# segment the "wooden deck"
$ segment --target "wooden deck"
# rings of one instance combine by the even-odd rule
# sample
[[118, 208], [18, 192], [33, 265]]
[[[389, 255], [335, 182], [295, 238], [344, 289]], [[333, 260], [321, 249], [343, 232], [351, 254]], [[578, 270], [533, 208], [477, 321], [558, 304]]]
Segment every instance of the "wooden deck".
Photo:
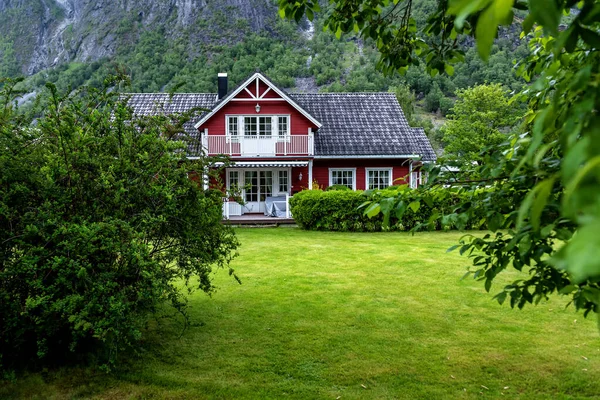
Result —
[[223, 224], [232, 225], [255, 226], [268, 226], [291, 225], [295, 225], [295, 222], [293, 218], [282, 218], [265, 216], [264, 214], [260, 214], [246, 214], [239, 216], [230, 216], [230, 220], [224, 219]]

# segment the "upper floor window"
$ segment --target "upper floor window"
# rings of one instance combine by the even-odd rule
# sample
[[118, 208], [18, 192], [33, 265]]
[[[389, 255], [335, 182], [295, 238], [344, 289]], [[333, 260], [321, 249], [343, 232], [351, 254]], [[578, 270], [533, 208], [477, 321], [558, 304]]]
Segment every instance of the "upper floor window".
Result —
[[391, 186], [392, 182], [392, 168], [379, 168], [375, 169], [367, 168], [366, 171], [366, 185], [367, 189], [383, 189]]
[[279, 116], [278, 119], [278, 136], [282, 137], [288, 135], [288, 128], [289, 124], [288, 117], [286, 116]]
[[231, 136], [238, 136], [239, 132], [239, 128], [238, 119], [239, 118], [230, 116], [228, 118], [228, 134]]
[[262, 136], [271, 136], [272, 128], [272, 117], [259, 117], [259, 135]]
[[289, 116], [227, 116], [226, 120], [227, 130], [226, 134], [233, 137], [238, 136], [252, 136], [271, 137], [273, 134], [280, 138], [288, 136], [290, 125]]
[[256, 136], [257, 134], [257, 118], [255, 117], [244, 117], [244, 136]]

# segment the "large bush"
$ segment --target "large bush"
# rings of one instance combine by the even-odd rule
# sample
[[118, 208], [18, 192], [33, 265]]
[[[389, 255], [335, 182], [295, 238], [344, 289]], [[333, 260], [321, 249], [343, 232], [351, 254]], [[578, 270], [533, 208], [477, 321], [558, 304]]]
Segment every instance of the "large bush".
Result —
[[[454, 215], [454, 209], [465, 200], [460, 191], [441, 188], [428, 190], [428, 202], [414, 201], [423, 199], [423, 189], [414, 190], [401, 185], [390, 189], [363, 192], [359, 191], [334, 191], [306, 190], [295, 195], [290, 199], [291, 211], [295, 220], [303, 229], [312, 230], [353, 231], [368, 231], [395, 230], [404, 231], [427, 226], [427, 229], [478, 229], [483, 222], [483, 216], [476, 212], [467, 219], [463, 216]], [[382, 207], [393, 207], [395, 211], [386, 215], [380, 212]], [[438, 220], [439, 215], [446, 215], [446, 219]], [[434, 221], [433, 225], [428, 223]]]
[[11, 368], [18, 363], [60, 361], [93, 354], [103, 363], [113, 363], [119, 351], [137, 342], [149, 317], [168, 302], [184, 315], [186, 299], [180, 291], [181, 283], [208, 292], [212, 290], [210, 274], [214, 266], [226, 266], [238, 244], [232, 231], [221, 224], [221, 193], [205, 190], [187, 177], [190, 172], [204, 169], [206, 161], [188, 161], [185, 156], [185, 144], [175, 139], [183, 132], [182, 125], [187, 116], [159, 116], [140, 119], [134, 116], [115, 91], [82, 91], [61, 97], [51, 86], [47, 98], [48, 106], [34, 124], [30, 117], [17, 113], [13, 105], [12, 84], [6, 84], [0, 95], [0, 366]]

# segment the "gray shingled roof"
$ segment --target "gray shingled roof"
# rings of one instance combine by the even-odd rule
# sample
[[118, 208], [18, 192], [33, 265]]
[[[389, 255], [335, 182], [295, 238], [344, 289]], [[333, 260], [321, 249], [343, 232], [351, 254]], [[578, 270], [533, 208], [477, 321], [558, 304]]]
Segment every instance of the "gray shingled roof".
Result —
[[[287, 94], [295, 102], [324, 125], [315, 133], [315, 156], [374, 156], [397, 155], [421, 155], [424, 161], [432, 161], [437, 158], [422, 128], [411, 128], [408, 123], [393, 93], [317, 93], [313, 94]], [[163, 93], [153, 94], [130, 94], [129, 104], [137, 115], [150, 115], [158, 113], [171, 113], [184, 112], [194, 107], [213, 108], [218, 102], [216, 94], [198, 93], [176, 94], [169, 98], [169, 94]], [[190, 137], [199, 139], [199, 133], [193, 126], [201, 116], [183, 126]], [[198, 141], [190, 144], [190, 154], [197, 154]]]
[[396, 98], [393, 93], [317, 93], [313, 94], [294, 94], [290, 95], [298, 104], [322, 123], [323, 125], [315, 135], [315, 153], [319, 156], [346, 156], [421, 155], [424, 161], [432, 161], [436, 159], [435, 153], [422, 128], [411, 128], [408, 123]]
[[[171, 95], [167, 93], [130, 93], [123, 96], [129, 97], [128, 105], [132, 107], [135, 114], [139, 116], [180, 113], [186, 112], [193, 108], [197, 108], [212, 109], [217, 100], [217, 95], [213, 93], [181, 93]], [[191, 139], [187, 150], [191, 155], [195, 155], [199, 153], [200, 137], [198, 130], [194, 127], [195, 123], [207, 112], [199, 112], [198, 117], [192, 119], [184, 124], [183, 128]]]

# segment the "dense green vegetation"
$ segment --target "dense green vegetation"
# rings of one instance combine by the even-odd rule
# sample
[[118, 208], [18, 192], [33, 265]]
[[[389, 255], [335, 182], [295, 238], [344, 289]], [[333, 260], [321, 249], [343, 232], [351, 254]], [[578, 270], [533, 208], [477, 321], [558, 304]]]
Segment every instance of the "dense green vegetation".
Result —
[[[466, 260], [455, 253], [446, 253], [446, 249], [458, 240], [462, 233], [348, 233], [303, 231], [298, 229], [282, 228], [274, 229], [236, 229], [241, 254], [232, 263], [244, 283], [239, 286], [223, 272], [213, 278], [218, 289], [211, 299], [198, 292], [189, 298], [190, 319], [198, 322], [181, 334], [182, 326], [173, 321], [150, 324], [143, 353], [110, 375], [96, 373], [91, 369], [71, 367], [19, 376], [15, 383], [5, 382], [0, 386], [0, 398], [53, 400], [77, 398], [100, 399], [269, 399], [280, 398], [309, 399], [452, 399], [593, 399], [600, 393], [600, 358], [598, 333], [594, 321], [584, 320], [565, 307], [567, 299], [555, 298], [525, 312], [498, 306], [476, 281], [461, 280]], [[491, 289], [497, 291], [503, 284], [526, 274], [508, 270]]]
[[[418, 190], [410, 189], [407, 185], [393, 186], [384, 190], [353, 191], [342, 185], [338, 188], [330, 187], [325, 191], [319, 190], [305, 190], [293, 196], [290, 200], [290, 206], [294, 219], [301, 228], [310, 230], [370, 232], [389, 231], [407, 231], [423, 227], [434, 230], [469, 229], [478, 229], [484, 221], [484, 214], [475, 212], [467, 218], [439, 220], [436, 216], [452, 213], [457, 205], [465, 201], [464, 194], [459, 191], [441, 189], [429, 191], [432, 195], [430, 203], [420, 202], [421, 196]], [[394, 196], [399, 198], [401, 202], [392, 213], [380, 214], [381, 207], [389, 207], [395, 202], [382, 200]], [[467, 198], [475, 204], [477, 199], [469, 194]], [[427, 224], [432, 220], [436, 220], [435, 224]]]
[[[274, 16], [272, 30], [253, 33], [240, 21], [234, 26], [229, 26], [226, 17], [217, 15], [205, 24], [189, 28], [189, 34], [214, 30], [220, 33], [208, 41], [195, 44], [192, 52], [185, 36], [165, 40], [166, 33], [162, 27], [143, 27], [132, 17], [124, 17], [118, 31], [119, 35], [137, 37], [137, 40], [121, 41], [115, 57], [91, 63], [69, 63], [39, 73], [27, 80], [25, 87], [32, 91], [49, 81], [62, 90], [70, 86], [75, 88], [84, 84], [100, 87], [105, 76], [117, 69], [132, 75], [131, 91], [148, 92], [166, 91], [174, 88], [181, 92], [202, 92], [215, 91], [217, 72], [228, 71], [232, 85], [238, 83], [258, 68], [281, 86], [291, 88], [295, 87], [295, 78], [312, 76], [321, 91], [385, 91], [402, 84], [411, 88], [428, 112], [448, 113], [456, 90], [488, 82], [500, 83], [510, 89], [519, 89], [523, 83], [513, 74], [513, 62], [524, 55], [525, 45], [509, 30], [494, 46], [489, 63], [483, 63], [469, 43], [465, 42], [465, 63], [457, 68], [453, 76], [444, 75], [430, 76], [423, 65], [411, 67], [405, 75], [385, 76], [375, 68], [378, 54], [372, 41], [359, 39], [353, 34], [344, 35], [338, 40], [331, 32], [323, 31], [323, 22], [318, 16], [315, 23], [313, 39], [309, 39], [299, 30], [297, 25]], [[428, 10], [435, 8], [436, 0], [420, 0], [416, 5], [417, 26], [421, 29], [425, 26]], [[0, 71], [9, 76], [17, 74], [10, 53], [10, 43], [0, 44], [0, 52], [6, 48]]]
[[[204, 169], [210, 159], [192, 161], [185, 158], [186, 143], [180, 140], [183, 123], [192, 115], [135, 117], [115, 88], [121, 82], [108, 79], [103, 90], [87, 89], [64, 95], [50, 85], [45, 92], [48, 106], [40, 111], [33, 127], [33, 113], [20, 113], [14, 106], [13, 84], [9, 81], [0, 92], [0, 371], [91, 359], [106, 366], [114, 364], [123, 350], [138, 347], [144, 327], [151, 318], [160, 319], [174, 313], [186, 317], [186, 297], [181, 285], [195, 279], [190, 288], [212, 293], [211, 275], [213, 268], [227, 266], [238, 244], [232, 230], [222, 224], [222, 192], [204, 189], [187, 175]], [[165, 311], [165, 304], [174, 308]]]
[[[466, 236], [456, 247], [471, 258], [473, 265], [470, 271], [474, 278], [484, 280], [488, 291], [495, 278], [507, 269], [528, 270], [530, 276], [507, 285], [497, 299], [501, 303], [509, 299], [512, 307], [536, 304], [554, 294], [569, 294], [575, 306], [587, 315], [593, 312], [600, 318], [600, 237], [597, 233], [600, 220], [600, 139], [597, 134], [600, 125], [598, 88], [600, 75], [600, 2], [596, 0], [577, 1], [571, 0], [531, 0], [527, 2], [509, 0], [455, 1], [439, 1], [429, 16], [427, 27], [423, 32], [416, 29], [413, 8], [420, 2], [409, 0], [391, 3], [387, 0], [331, 0], [332, 10], [324, 24], [338, 36], [355, 30], [363, 38], [375, 41], [379, 53], [378, 68], [384, 72], [405, 71], [418, 60], [424, 59], [426, 70], [433, 76], [445, 72], [451, 75], [464, 59], [464, 51], [459, 44], [460, 40], [475, 37], [479, 56], [486, 61], [490, 59], [500, 26], [512, 26], [515, 20], [525, 15], [522, 36], [530, 38], [528, 55], [520, 62], [518, 71], [523, 80], [535, 82], [515, 98], [526, 102], [528, 108], [524, 120], [524, 133], [516, 132], [504, 141], [494, 140], [478, 154], [482, 157], [475, 163], [463, 163], [453, 176], [444, 171], [445, 166], [430, 166], [429, 187], [455, 188], [475, 196], [485, 189], [482, 200], [474, 204], [469, 195], [449, 214], [441, 214], [427, 222], [433, 227], [438, 220], [447, 221], [469, 218], [478, 206], [484, 210], [486, 227], [494, 233], [483, 237]], [[309, 18], [320, 5], [312, 0], [279, 0], [280, 11], [286, 16], [298, 20], [306, 13]], [[389, 217], [403, 207], [402, 195], [385, 199], [373, 206]], [[500, 114], [492, 120], [487, 118], [489, 134], [505, 123]], [[436, 193], [423, 189], [419, 203], [431, 204]], [[472, 127], [464, 125], [462, 134]], [[484, 131], [472, 121], [473, 128]]]

